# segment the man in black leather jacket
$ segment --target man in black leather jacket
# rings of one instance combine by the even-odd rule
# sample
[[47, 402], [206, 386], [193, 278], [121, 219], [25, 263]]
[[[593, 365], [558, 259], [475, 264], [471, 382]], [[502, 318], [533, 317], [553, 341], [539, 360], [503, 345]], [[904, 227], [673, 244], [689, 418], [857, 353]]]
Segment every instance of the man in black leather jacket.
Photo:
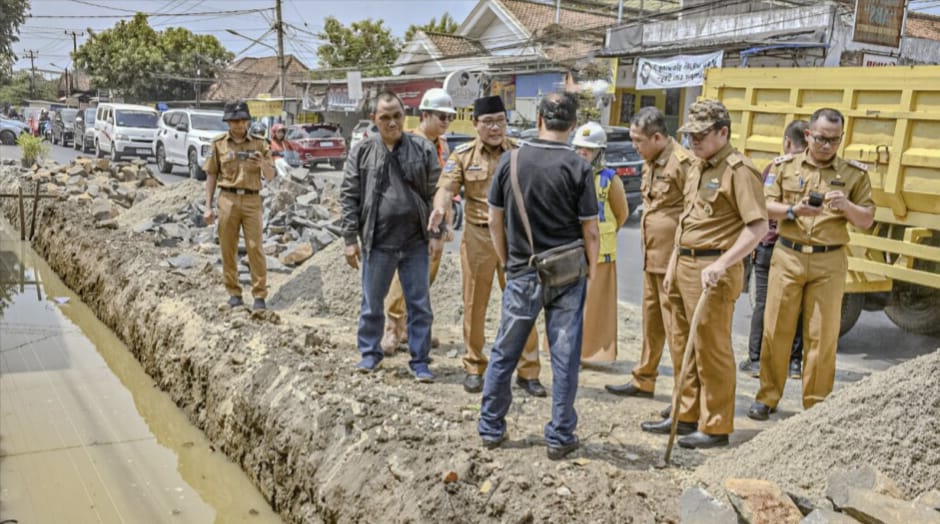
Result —
[[436, 149], [429, 141], [415, 135], [403, 133], [404, 105], [395, 93], [383, 92], [375, 97], [373, 119], [381, 133], [360, 142], [351, 152], [346, 163], [341, 193], [343, 235], [346, 245], [344, 253], [348, 265], [357, 269], [362, 261], [362, 298], [358, 332], [358, 348], [362, 357], [355, 369], [368, 374], [378, 367], [384, 355], [380, 345], [384, 322], [383, 302], [396, 269], [402, 282], [408, 317], [407, 327], [411, 359], [408, 367], [419, 382], [432, 382], [434, 378], [428, 367], [432, 316], [429, 295], [429, 238], [441, 232], [429, 233], [426, 226], [435, 189], [441, 170]]

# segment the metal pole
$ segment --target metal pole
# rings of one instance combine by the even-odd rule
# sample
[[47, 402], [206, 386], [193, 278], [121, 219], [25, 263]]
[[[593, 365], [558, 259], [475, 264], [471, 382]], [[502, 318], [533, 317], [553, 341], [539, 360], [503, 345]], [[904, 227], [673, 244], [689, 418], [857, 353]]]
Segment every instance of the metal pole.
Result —
[[29, 237], [30, 242], [34, 237], [35, 231], [37, 218], [38, 208], [40, 200], [40, 183], [37, 181], [35, 185], [35, 189], [33, 201], [32, 217], [31, 222]]
[[19, 208], [20, 220], [20, 238], [23, 242], [26, 240], [25, 211], [23, 190], [21, 185], [18, 191]]
[[276, 6], [277, 51], [279, 74], [279, 93], [282, 100], [282, 111], [283, 109], [283, 100], [285, 96], [286, 71], [284, 58], [283, 35], [283, 27], [281, 7], [281, 0], [275, 0]]
[[618, 24], [622, 22], [623, 6], [623, 0], [619, 0], [618, 5], [618, 11], [617, 20]]
[[560, 22], [560, 10], [561, 0], [556, 0], [556, 7], [555, 20], [555, 24], [559, 24]]

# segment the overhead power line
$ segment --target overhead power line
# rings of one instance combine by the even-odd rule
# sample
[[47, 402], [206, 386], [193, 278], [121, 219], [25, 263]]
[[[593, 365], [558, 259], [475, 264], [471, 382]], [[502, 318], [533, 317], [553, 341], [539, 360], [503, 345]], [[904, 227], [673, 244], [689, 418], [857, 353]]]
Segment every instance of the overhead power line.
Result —
[[[200, 12], [150, 13], [141, 13], [149, 17], [169, 17], [184, 16], [188, 17], [197, 16], [228, 15], [240, 15], [257, 13], [270, 11], [274, 8], [259, 8], [261, 9], [237, 10]], [[32, 15], [28, 18], [45, 19], [72, 19], [93, 18], [97, 19], [106, 18], [114, 19], [115, 18], [131, 18], [137, 14], [132, 15], [37, 15]]]

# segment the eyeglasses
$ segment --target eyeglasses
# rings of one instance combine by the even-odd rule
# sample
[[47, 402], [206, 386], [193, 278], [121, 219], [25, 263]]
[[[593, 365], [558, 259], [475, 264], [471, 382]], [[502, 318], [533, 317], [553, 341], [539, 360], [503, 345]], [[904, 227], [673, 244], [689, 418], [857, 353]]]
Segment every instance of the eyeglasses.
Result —
[[485, 127], [490, 128], [504, 128], [507, 124], [507, 120], [504, 118], [500, 118], [492, 119], [486, 118], [484, 119], [479, 119], [477, 122]]
[[456, 120], [456, 115], [446, 113], [438, 112], [433, 112], [432, 114], [437, 117], [440, 121], [445, 122], [450, 122]]
[[811, 134], [810, 136], [813, 140], [821, 146], [835, 146], [839, 144], [843, 138], [843, 134], [835, 137], [827, 137], [820, 135], [815, 135]]
[[695, 142], [699, 142], [705, 139], [710, 134], [715, 131], [715, 127], [713, 126], [703, 131], [696, 133], [686, 133], [690, 140]]

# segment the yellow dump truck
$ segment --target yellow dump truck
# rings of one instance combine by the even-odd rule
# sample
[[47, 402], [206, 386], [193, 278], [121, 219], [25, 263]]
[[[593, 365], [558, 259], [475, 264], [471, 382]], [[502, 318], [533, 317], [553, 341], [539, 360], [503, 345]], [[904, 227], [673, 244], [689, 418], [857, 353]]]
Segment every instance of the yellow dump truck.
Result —
[[830, 107], [838, 109], [846, 116], [845, 135], [838, 153], [843, 157], [868, 164], [875, 205], [875, 223], [869, 231], [851, 230], [848, 284], [843, 302], [842, 335], [853, 326], [862, 310], [883, 310], [897, 326], [915, 333], [940, 333], [940, 66], [901, 66], [879, 68], [795, 68], [709, 69], [702, 96], [722, 100], [732, 116], [732, 143], [762, 167], [780, 154], [783, 130], [793, 119], [807, 119], [817, 108]]

